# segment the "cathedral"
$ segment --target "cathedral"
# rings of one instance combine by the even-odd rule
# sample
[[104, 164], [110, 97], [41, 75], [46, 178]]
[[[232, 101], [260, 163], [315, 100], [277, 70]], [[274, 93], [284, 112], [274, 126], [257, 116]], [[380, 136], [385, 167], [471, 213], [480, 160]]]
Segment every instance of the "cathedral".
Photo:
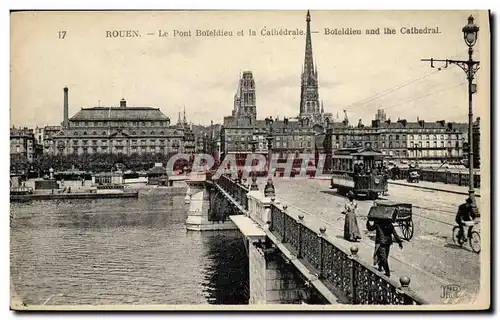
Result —
[[311, 16], [308, 10], [306, 17], [306, 36], [305, 55], [301, 78], [301, 85], [300, 108], [299, 118], [306, 119], [311, 123], [321, 123], [332, 120], [332, 113], [325, 113], [323, 107], [323, 102], [319, 100], [318, 70], [314, 63], [312, 47], [311, 26], [310, 28]]

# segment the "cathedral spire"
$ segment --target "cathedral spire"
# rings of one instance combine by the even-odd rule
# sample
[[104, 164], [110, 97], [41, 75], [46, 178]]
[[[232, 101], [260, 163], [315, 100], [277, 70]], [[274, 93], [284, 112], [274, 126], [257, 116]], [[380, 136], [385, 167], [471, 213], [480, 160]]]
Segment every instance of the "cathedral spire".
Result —
[[312, 43], [311, 34], [310, 23], [311, 19], [309, 10], [307, 11], [306, 20], [307, 25], [306, 28], [306, 45], [305, 50], [304, 69], [304, 73], [306, 77], [308, 77], [312, 74], [314, 73], [314, 64], [313, 60]]
[[300, 117], [311, 117], [316, 120], [319, 119], [319, 115], [321, 114], [321, 106], [319, 100], [317, 70], [313, 60], [312, 41], [310, 22], [311, 22], [311, 15], [308, 9], [306, 16], [306, 40], [304, 62], [302, 67], [301, 86]]

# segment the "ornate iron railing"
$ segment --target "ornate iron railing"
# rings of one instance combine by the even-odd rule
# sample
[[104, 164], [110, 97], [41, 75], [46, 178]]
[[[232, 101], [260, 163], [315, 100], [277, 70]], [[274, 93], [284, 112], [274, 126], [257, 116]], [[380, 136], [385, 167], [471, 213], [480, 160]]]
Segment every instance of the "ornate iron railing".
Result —
[[325, 237], [326, 228], [320, 228], [319, 234], [307, 227], [304, 223], [304, 216], [300, 215], [298, 221], [286, 213], [286, 205], [282, 209], [272, 202], [271, 207], [271, 216], [269, 230], [301, 260], [315, 272], [322, 281], [333, 293], [342, 297], [350, 304], [406, 304], [414, 305], [427, 304], [424, 300], [416, 295], [409, 287], [410, 279], [406, 277], [400, 277], [400, 284], [380, 274], [370, 265], [360, 259], [357, 255], [358, 249], [353, 245], [350, 253], [336, 246]]
[[248, 210], [248, 201], [247, 194], [249, 191], [249, 189], [226, 175], [221, 175], [217, 181], [217, 184], [224, 190], [239, 204], [246, 210]]

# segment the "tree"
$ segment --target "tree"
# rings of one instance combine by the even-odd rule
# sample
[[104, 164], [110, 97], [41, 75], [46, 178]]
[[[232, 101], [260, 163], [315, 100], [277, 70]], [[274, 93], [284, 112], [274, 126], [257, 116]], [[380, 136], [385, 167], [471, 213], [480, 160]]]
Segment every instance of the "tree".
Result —
[[28, 166], [29, 166], [27, 157], [23, 154], [11, 154], [10, 157], [11, 172], [15, 172], [24, 174], [27, 172]]

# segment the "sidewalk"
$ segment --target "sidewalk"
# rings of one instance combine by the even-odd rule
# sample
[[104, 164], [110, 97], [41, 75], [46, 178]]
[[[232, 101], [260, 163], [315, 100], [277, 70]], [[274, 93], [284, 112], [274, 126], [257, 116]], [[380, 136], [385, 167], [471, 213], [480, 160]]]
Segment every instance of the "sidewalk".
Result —
[[[468, 195], [468, 186], [459, 186], [450, 184], [438, 183], [436, 182], [420, 181], [417, 183], [410, 183], [405, 180], [389, 180], [389, 184], [398, 185], [417, 188], [435, 191], [445, 192], [459, 194], [464, 195]], [[476, 197], [480, 197], [480, 189], [475, 187], [475, 193]]]

